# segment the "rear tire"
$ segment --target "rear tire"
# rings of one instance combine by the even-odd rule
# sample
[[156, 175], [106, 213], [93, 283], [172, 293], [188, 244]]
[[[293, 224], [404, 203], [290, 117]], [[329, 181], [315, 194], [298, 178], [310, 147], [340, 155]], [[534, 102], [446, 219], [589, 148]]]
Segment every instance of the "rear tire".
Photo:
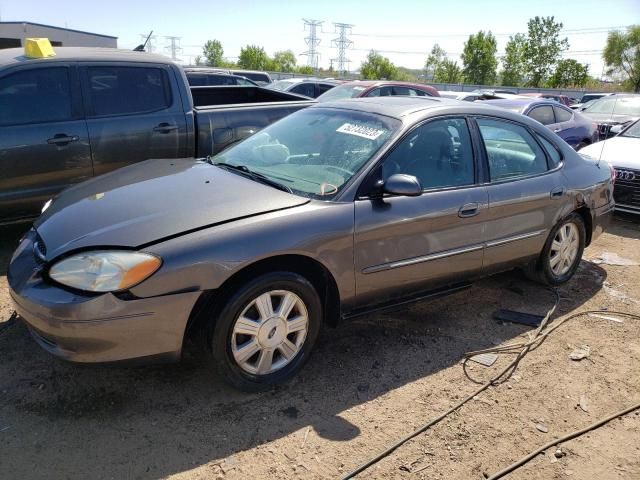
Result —
[[217, 318], [209, 320], [213, 326], [208, 336], [211, 353], [217, 369], [229, 384], [243, 391], [254, 392], [268, 390], [291, 379], [306, 363], [318, 337], [322, 316], [321, 301], [315, 288], [307, 279], [298, 274], [290, 272], [273, 272], [259, 276], [237, 289], [218, 311]]
[[584, 221], [578, 213], [574, 212], [562, 220], [552, 229], [539, 257], [525, 269], [525, 274], [532, 280], [550, 286], [559, 286], [570, 280], [579, 266], [585, 246], [586, 235]]

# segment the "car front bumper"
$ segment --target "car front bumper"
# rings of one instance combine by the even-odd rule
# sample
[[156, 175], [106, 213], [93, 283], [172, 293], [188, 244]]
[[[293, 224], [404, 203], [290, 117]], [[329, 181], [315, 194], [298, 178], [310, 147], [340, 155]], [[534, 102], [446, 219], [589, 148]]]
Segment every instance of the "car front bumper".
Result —
[[11, 261], [7, 275], [11, 296], [17, 312], [27, 324], [37, 342], [46, 350], [55, 355], [71, 361], [84, 363], [111, 362], [139, 359], [176, 360], [180, 357], [186, 327], [191, 311], [201, 292], [178, 293], [149, 298], [124, 299], [110, 293], [94, 295], [74, 292], [58, 287], [43, 276], [44, 264], [37, 259], [33, 251], [35, 232], [31, 231], [25, 236]]

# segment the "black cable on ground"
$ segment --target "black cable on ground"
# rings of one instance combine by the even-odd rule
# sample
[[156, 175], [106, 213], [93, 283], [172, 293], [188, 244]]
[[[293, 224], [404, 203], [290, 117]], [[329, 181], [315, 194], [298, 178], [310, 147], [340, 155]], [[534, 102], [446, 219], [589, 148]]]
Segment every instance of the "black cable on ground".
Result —
[[[548, 329], [547, 326], [551, 317], [555, 312], [561, 300], [557, 290], [553, 288], [552, 292], [555, 297], [554, 305], [545, 316], [528, 341], [509, 344], [472, 352], [465, 354], [465, 362], [471, 357], [483, 353], [508, 354], [515, 354], [516, 358], [509, 363], [500, 373], [485, 383], [478, 389], [442, 414], [398, 441], [376, 456], [342, 477], [342, 480], [347, 480], [353, 478], [392, 453], [407, 442], [435, 425], [478, 395], [490, 387], [501, 383], [510, 377], [526, 354], [538, 347], [550, 334], [562, 325], [574, 318], [592, 313], [615, 315], [631, 318], [640, 319], [639, 315], [624, 312], [604, 311], [589, 311], [579, 312], [566, 317]], [[592, 428], [602, 425], [601, 423]]]
[[548, 443], [505, 468], [499, 472], [487, 478], [487, 480], [495, 480], [499, 479], [525, 464], [533, 458], [549, 448], [582, 435], [599, 427], [616, 418], [621, 417], [635, 410], [640, 409], [640, 402], [634, 405], [611, 415], [580, 430], [575, 431], [560, 438], [552, 441]]

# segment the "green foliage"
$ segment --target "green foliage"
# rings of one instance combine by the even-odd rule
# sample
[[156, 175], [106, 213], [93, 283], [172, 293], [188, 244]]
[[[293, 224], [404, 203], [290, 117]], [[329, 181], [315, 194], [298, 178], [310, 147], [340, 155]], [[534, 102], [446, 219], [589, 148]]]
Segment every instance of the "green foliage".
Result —
[[313, 67], [306, 65], [305, 66], [301, 66], [297, 68], [297, 72], [301, 74], [310, 75], [314, 74], [314, 70]]
[[584, 87], [589, 79], [588, 70], [588, 65], [580, 63], [573, 59], [564, 59], [559, 61], [553, 74], [549, 79], [548, 86], [552, 88], [573, 87]]
[[441, 61], [436, 68], [433, 81], [437, 83], [462, 83], [464, 78], [462, 72], [461, 68], [458, 66], [457, 62], [446, 59]]
[[203, 64], [202, 57], [199, 55], [197, 55], [194, 60], [194, 64], [197, 66], [202, 66]]
[[278, 72], [294, 72], [296, 68], [296, 57], [294, 53], [290, 50], [283, 51], [279, 51], [274, 54], [272, 61], [272, 66], [271, 70]]
[[609, 33], [606, 45], [603, 52], [603, 59], [606, 65], [608, 75], [615, 75], [622, 79], [627, 87], [635, 92], [640, 92], [640, 25], [634, 25], [627, 28], [626, 32], [613, 31]]
[[214, 39], [206, 42], [203, 48], [203, 55], [205, 58], [205, 64], [208, 66], [218, 67], [223, 66], [224, 61], [223, 56], [224, 51], [222, 45], [220, 41]]
[[248, 45], [241, 48], [238, 62], [238, 66], [245, 69], [254, 70], [267, 70], [271, 62], [263, 47], [252, 45]]
[[363, 79], [385, 79], [389, 80], [396, 79], [398, 71], [394, 64], [387, 58], [372, 50], [371, 50], [367, 57], [366, 61], [361, 64], [361, 75]]
[[528, 21], [528, 36], [526, 40], [524, 48], [525, 62], [525, 73], [528, 78], [528, 82], [531, 86], [538, 87], [542, 86], [547, 79], [560, 58], [561, 54], [569, 48], [568, 38], [560, 39], [560, 32], [564, 25], [560, 22], [555, 22], [553, 16], [549, 17], [540, 17], [536, 16]]
[[447, 55], [445, 51], [436, 43], [433, 47], [425, 63], [424, 67], [424, 71], [425, 79], [428, 80], [434, 81], [435, 77], [435, 73], [441, 63], [447, 59]]
[[470, 35], [464, 47], [461, 57], [463, 65], [463, 75], [467, 83], [483, 85], [488, 85], [493, 83], [496, 79], [497, 59], [496, 55], [497, 47], [496, 39], [491, 32], [480, 31], [474, 35]]
[[503, 69], [501, 73], [501, 84], [504, 86], [520, 86], [523, 82], [525, 67], [525, 57], [524, 53], [526, 38], [524, 34], [519, 33], [510, 37], [505, 48], [505, 55], [502, 59]]

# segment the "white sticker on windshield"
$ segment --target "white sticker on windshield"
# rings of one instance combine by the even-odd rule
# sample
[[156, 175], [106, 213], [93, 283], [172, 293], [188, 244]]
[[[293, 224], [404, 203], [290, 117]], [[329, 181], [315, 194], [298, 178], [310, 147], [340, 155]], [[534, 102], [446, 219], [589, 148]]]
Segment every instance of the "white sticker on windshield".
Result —
[[350, 123], [345, 123], [336, 130], [336, 132], [344, 133], [361, 137], [366, 138], [370, 140], [374, 140], [378, 138], [385, 131], [365, 126], [352, 124]]

